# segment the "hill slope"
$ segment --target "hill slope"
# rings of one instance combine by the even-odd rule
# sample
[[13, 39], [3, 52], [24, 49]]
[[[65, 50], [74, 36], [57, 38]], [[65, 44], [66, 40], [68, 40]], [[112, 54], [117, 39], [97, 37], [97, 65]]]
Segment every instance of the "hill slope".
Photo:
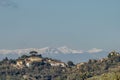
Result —
[[[102, 78], [97, 75], [101, 75], [105, 74], [105, 79], [101, 79], [103, 80], [107, 80], [107, 76], [106, 78], [107, 75], [109, 80], [109, 75], [113, 75], [111, 79], [114, 79], [114, 77], [114, 76], [119, 78], [120, 77], [119, 73], [120, 75], [120, 54], [114, 51], [110, 53], [109, 53], [107, 57], [108, 58], [103, 58], [98, 60], [92, 59], [91, 59], [87, 62], [77, 63], [79, 64], [74, 64], [73, 62], [69, 61], [67, 64], [58, 60], [53, 59], [49, 58], [42, 57], [40, 54], [33, 54], [33, 53], [30, 55], [24, 55], [18, 58], [18, 59], [10, 60], [6, 58], [1, 61], [0, 62], [0, 80], [88, 80], [100, 80], [98, 79]], [[118, 79], [116, 79], [115, 77], [116, 80], [120, 80]]]

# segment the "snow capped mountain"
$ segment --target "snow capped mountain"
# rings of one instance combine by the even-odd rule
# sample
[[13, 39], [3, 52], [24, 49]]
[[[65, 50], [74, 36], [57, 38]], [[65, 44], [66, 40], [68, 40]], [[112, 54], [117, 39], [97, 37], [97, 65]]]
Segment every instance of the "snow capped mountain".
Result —
[[71, 49], [65, 46], [57, 48], [55, 48], [48, 47], [37, 49], [39, 48], [35, 48], [21, 49], [11, 50], [7, 50], [3, 49], [5, 50], [0, 50], [0, 54], [7, 54], [11, 53], [22, 54], [29, 53], [29, 52], [34, 50], [38, 52], [40, 54], [56, 54], [61, 53], [66, 54], [70, 53], [68, 54], [73, 53], [83, 53], [83, 51], [81, 50], [77, 50]]
[[86, 51], [81, 50], [77, 50], [69, 48], [65, 46], [61, 47], [55, 48], [50, 47], [38, 48], [33, 48], [23, 49], [9, 50], [3, 49], [5, 50], [0, 50], [0, 60], [1, 60], [6, 57], [8, 57], [10, 59], [15, 59], [23, 55], [24, 54], [29, 54], [30, 51], [37, 51], [40, 55], [41, 53], [43, 57], [47, 57], [55, 59], [62, 60], [64, 62], [66, 62], [70, 60], [76, 63], [81, 62], [87, 61], [88, 59], [99, 58], [105, 57], [107, 55], [106, 52], [105, 52], [101, 49], [94, 48]]
[[65, 46], [57, 48], [60, 52], [61, 50], [61, 53], [83, 53], [83, 51], [81, 50], [77, 50], [71, 49]]
[[61, 47], [55, 48], [47, 47], [38, 49], [40, 48], [33, 48], [23, 49], [9, 50], [4, 50], [6, 49], [0, 50], [0, 54], [11, 54], [9, 53], [14, 54], [22, 54], [29, 53], [31, 51], [36, 51], [40, 54], [60, 54], [58, 53], [67, 54], [72, 54], [70, 53], [74, 54], [78, 53], [77, 54], [88, 52], [86, 53], [96, 53], [104, 51], [101, 49], [94, 48], [90, 50], [86, 51], [80, 50], [71, 49], [65, 46]]

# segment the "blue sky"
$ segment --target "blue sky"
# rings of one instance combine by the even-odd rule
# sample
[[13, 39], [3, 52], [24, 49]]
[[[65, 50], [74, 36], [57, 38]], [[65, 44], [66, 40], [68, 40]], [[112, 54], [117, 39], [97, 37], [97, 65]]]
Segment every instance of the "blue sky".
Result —
[[[0, 5], [0, 49], [7, 49], [28, 48], [32, 48], [30, 47], [39, 48], [49, 46], [56, 47], [65, 45], [76, 49], [85, 49], [98, 48], [111, 50], [114, 49], [119, 49], [120, 47], [120, 0], [58, 0], [15, 0], [16, 1], [7, 6], [4, 6]], [[14, 5], [18, 5], [15, 8]], [[9, 0], [6, 0], [6, 2], [11, 0]]]

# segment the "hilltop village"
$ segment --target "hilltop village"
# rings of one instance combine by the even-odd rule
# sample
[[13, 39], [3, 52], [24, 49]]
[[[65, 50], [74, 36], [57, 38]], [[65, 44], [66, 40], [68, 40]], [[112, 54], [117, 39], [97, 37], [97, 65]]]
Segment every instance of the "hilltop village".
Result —
[[[118, 52], [114, 51], [110, 52], [106, 58], [98, 59], [100, 60], [91, 59], [87, 62], [83, 62], [81, 63], [75, 64], [71, 61], [69, 61], [66, 63], [62, 62], [58, 60], [52, 59], [47, 57], [43, 58], [41, 54], [39, 54], [35, 51], [31, 51], [29, 54], [31, 55], [23, 55], [17, 59], [8, 59], [7, 57], [1, 61], [0, 62], [0, 80], [97, 80], [93, 78], [95, 77], [94, 76], [100, 75], [107, 74], [112, 72], [113, 74], [116, 73], [115, 75], [115, 79], [113, 80], [120, 80], [120, 74], [119, 76], [120, 66], [120, 54]], [[107, 80], [107, 79], [108, 78], [104, 79]], [[108, 80], [110, 80], [109, 77]], [[105, 80], [103, 79], [102, 79], [100, 80]], [[98, 80], [100, 79], [96, 79]]]
[[56, 60], [54, 60], [50, 58], [43, 58], [41, 54], [37, 54], [37, 52], [35, 51], [31, 51], [30, 54], [32, 55], [28, 56], [26, 55], [20, 56], [22, 57], [16, 60], [16, 64], [12, 64], [12, 66], [18, 68], [18, 69], [26, 67], [30, 67], [34, 64], [39, 64], [37, 65], [44, 64], [49, 64], [51, 66], [55, 66], [66, 67], [67, 65], [63, 62]]

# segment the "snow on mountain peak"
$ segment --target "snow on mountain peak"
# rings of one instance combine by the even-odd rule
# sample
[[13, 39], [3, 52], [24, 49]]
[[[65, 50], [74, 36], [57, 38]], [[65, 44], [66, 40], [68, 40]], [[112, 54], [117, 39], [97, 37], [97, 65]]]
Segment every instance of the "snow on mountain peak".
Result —
[[83, 51], [81, 50], [74, 50], [69, 48], [65, 46], [57, 48], [57, 49], [63, 53], [83, 53]]
[[43, 54], [47, 53], [48, 54], [53, 54], [51, 53], [56, 54], [61, 53], [65, 54], [70, 53], [82, 53], [82, 50], [74, 50], [69, 48], [65, 46], [57, 48], [55, 48], [48, 47], [37, 49], [39, 48], [35, 48], [21, 49], [11, 50], [7, 50], [3, 49], [5, 50], [0, 50], [0, 54], [7, 54], [11, 53], [22, 54], [29, 53], [29, 52], [34, 50], [38, 52], [39, 54]]
[[36, 51], [40, 54], [59, 54], [60, 53], [65, 54], [69, 54], [73, 53], [71, 54], [79, 53], [77, 54], [86, 52], [91, 53], [95, 53], [103, 51], [104, 50], [100, 49], [94, 48], [88, 51], [78, 50], [72, 49], [65, 46], [61, 47], [55, 48], [48, 47], [42, 48], [33, 48], [23, 49], [9, 50], [3, 49], [5, 50], [0, 50], [0, 54], [7, 54], [11, 53], [16, 54], [20, 54], [18, 55], [29, 53], [31, 51]]

